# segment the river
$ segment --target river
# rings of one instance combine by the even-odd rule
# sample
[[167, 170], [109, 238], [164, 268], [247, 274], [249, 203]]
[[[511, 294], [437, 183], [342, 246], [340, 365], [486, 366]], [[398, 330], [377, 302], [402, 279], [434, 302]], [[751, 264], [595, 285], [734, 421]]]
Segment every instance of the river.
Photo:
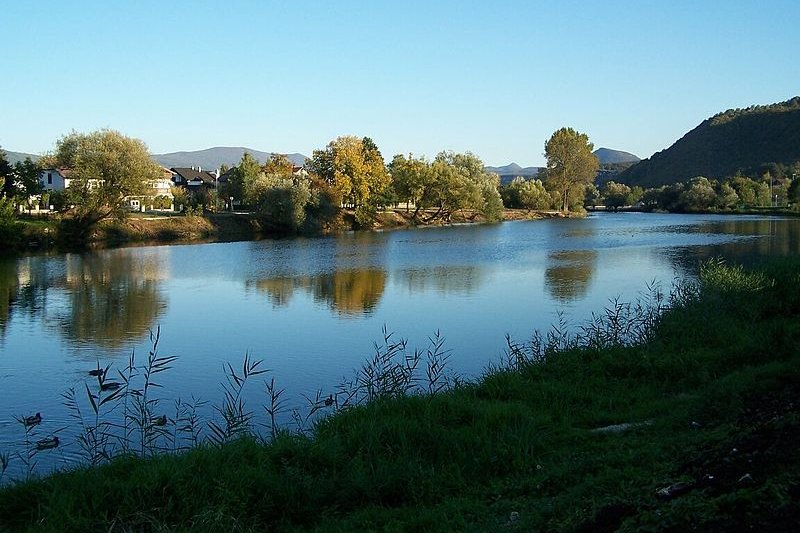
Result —
[[75, 427], [61, 394], [72, 388], [85, 397], [85, 384], [97, 385], [86, 373], [98, 364], [123, 368], [133, 352], [140, 363], [150, 350], [150, 333], [160, 328], [159, 354], [178, 356], [171, 369], [159, 375], [161, 406], [194, 396], [217, 403], [222, 396], [223, 364], [230, 363], [237, 369], [246, 354], [269, 370], [246, 389], [245, 399], [255, 412], [255, 422], [264, 423], [264, 377], [271, 378], [283, 389], [288, 408], [300, 405], [318, 390], [325, 397], [373, 352], [373, 343], [381, 341], [383, 328], [408, 341], [409, 350], [427, 348], [428, 338], [439, 331], [450, 354], [449, 371], [467, 379], [478, 377], [488, 366], [501, 360], [506, 334], [521, 340], [553, 323], [561, 311], [570, 323], [579, 324], [614, 298], [632, 301], [654, 281], [668, 289], [674, 279], [694, 275], [701, 260], [717, 256], [744, 263], [766, 256], [800, 254], [800, 219], [754, 216], [626, 214], [596, 213], [584, 219], [548, 220], [356, 233], [324, 238], [122, 248], [76, 254], [36, 255], [0, 260], [0, 452], [16, 453], [24, 444], [24, 427], [14, 419], [40, 412], [44, 421], [35, 428], [36, 436], [61, 435], [58, 453], [38, 454], [39, 468], [49, 469], [77, 462], [81, 452], [74, 438]]

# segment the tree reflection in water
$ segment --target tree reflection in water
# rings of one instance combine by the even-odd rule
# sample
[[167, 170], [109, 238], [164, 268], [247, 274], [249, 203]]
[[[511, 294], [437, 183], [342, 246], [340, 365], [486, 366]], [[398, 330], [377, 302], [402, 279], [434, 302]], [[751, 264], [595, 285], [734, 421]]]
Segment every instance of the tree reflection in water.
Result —
[[68, 304], [58, 312], [57, 321], [59, 328], [66, 338], [75, 341], [89, 341], [98, 346], [117, 348], [148, 333], [154, 326], [156, 318], [166, 309], [166, 303], [159, 290], [159, 283], [166, 274], [158, 257], [152, 255], [136, 256], [123, 250], [117, 250], [100, 255], [68, 256], [64, 283]]
[[482, 281], [482, 273], [480, 268], [476, 266], [440, 266], [406, 269], [399, 272], [399, 279], [402, 286], [408, 289], [409, 293], [420, 293], [431, 289], [441, 294], [470, 294], [478, 289]]
[[597, 252], [593, 250], [561, 250], [548, 253], [548, 265], [544, 275], [546, 288], [553, 298], [563, 302], [573, 301], [581, 298], [588, 292], [597, 261]]
[[362, 315], [371, 313], [378, 304], [386, 286], [387, 276], [385, 270], [374, 268], [362, 269], [341, 270], [331, 273], [325, 273], [312, 276], [279, 277], [247, 282], [258, 290], [266, 293], [271, 303], [277, 307], [287, 306], [296, 290], [302, 290], [310, 294], [316, 302], [325, 303], [332, 309], [342, 315]]
[[0, 259], [0, 340], [4, 337], [7, 325], [11, 317], [11, 309], [17, 297], [18, 291], [18, 280], [16, 262], [12, 260], [4, 260]]

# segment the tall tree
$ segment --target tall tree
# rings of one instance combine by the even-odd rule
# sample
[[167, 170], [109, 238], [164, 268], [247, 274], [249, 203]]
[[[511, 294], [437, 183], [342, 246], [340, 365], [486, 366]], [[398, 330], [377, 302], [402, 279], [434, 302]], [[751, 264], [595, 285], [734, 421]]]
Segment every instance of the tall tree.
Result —
[[4, 194], [9, 197], [13, 196], [13, 177], [12, 179], [13, 169], [7, 159], [5, 151], [4, 152], [0, 146], [0, 196]]
[[225, 191], [225, 195], [234, 197], [235, 200], [247, 203], [252, 203], [257, 195], [255, 190], [257, 181], [263, 173], [259, 162], [248, 152], [244, 152], [239, 164], [231, 174]]
[[588, 136], [573, 129], [564, 127], [556, 131], [545, 144], [545, 154], [547, 162], [547, 181], [551, 190], [557, 191], [561, 200], [562, 210], [568, 213], [570, 202], [570, 194], [582, 196], [585, 192], [585, 185], [593, 182], [599, 167], [599, 162], [592, 152], [594, 147], [593, 143], [589, 142]]
[[124, 217], [126, 212], [127, 197], [140, 196], [146, 192], [148, 184], [160, 177], [161, 169], [152, 159], [145, 144], [140, 140], [128, 137], [116, 131], [104, 129], [86, 134], [73, 132], [57, 141], [55, 153], [46, 161], [55, 166], [69, 169], [70, 186], [66, 189], [67, 203], [76, 206], [71, 210], [74, 236], [80, 239], [98, 222], [109, 217]]
[[16, 179], [19, 193], [27, 200], [30, 197], [40, 194], [43, 189], [39, 180], [41, 169], [40, 165], [34, 162], [29, 157], [23, 161], [19, 161], [14, 164], [13, 172]]
[[337, 193], [342, 202], [351, 206], [357, 210], [357, 215], [362, 214], [360, 222], [366, 222], [377, 198], [381, 198], [381, 193], [390, 185], [391, 179], [381, 154], [374, 142], [369, 137], [342, 136], [330, 142], [324, 150], [315, 150], [308, 164], [309, 170], [330, 185]]

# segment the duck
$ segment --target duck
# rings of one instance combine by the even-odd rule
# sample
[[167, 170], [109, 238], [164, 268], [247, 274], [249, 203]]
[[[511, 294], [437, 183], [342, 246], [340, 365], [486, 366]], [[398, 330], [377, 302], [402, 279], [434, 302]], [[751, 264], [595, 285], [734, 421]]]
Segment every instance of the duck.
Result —
[[39, 440], [36, 443], [36, 450], [43, 450], [55, 448], [59, 446], [59, 439], [56, 435], [52, 437]]
[[165, 426], [167, 423], [167, 417], [164, 413], [163, 415], [157, 417], [153, 419], [152, 420], [152, 425], [155, 426]]
[[37, 425], [41, 423], [42, 419], [41, 415], [38, 411], [35, 415], [26, 417], [24, 419], [24, 425], [25, 427], [29, 427]]
[[104, 391], [110, 391], [119, 389], [122, 385], [121, 383], [112, 381], [110, 382], [106, 382], [101, 385], [101, 390]]
[[105, 370], [103, 369], [98, 368], [96, 369], [91, 370], [87, 373], [91, 376], [96, 377], [101, 377], [105, 374]]
[[333, 405], [334, 403], [334, 399], [332, 393], [329, 397], [324, 400], [324, 405], [327, 407], [329, 407]]

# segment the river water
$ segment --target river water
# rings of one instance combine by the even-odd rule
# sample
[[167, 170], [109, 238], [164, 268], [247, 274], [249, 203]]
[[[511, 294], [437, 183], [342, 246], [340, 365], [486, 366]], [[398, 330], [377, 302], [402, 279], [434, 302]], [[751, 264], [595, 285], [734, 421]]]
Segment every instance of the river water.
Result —
[[[373, 352], [373, 343], [381, 340], [383, 327], [422, 350], [437, 330], [445, 339], [451, 373], [472, 379], [501, 359], [506, 333], [522, 341], [536, 329], [546, 329], [562, 311], [570, 322], [577, 325], [616, 298], [632, 301], [654, 281], [668, 289], [675, 278], [693, 276], [701, 260], [717, 256], [744, 263], [766, 256], [800, 254], [800, 219], [749, 216], [626, 214], [597, 213], [585, 219], [529, 221], [349, 234], [324, 238], [123, 248], [78, 254], [36, 255], [0, 260], [0, 452], [17, 453], [24, 444], [24, 427], [14, 419], [40, 412], [44, 422], [35, 428], [36, 436], [61, 435], [59, 450], [37, 454], [40, 468], [52, 468], [76, 461], [80, 455], [74, 436], [75, 428], [61, 394], [72, 388], [85, 396], [85, 383], [97, 385], [86, 373], [98, 364], [124, 368], [132, 352], [141, 363], [150, 348], [150, 333], [160, 328], [159, 354], [178, 356], [171, 370], [159, 375], [161, 404], [195, 396], [214, 403], [222, 398], [223, 364], [239, 367], [245, 355], [259, 360], [282, 389], [289, 408], [305, 403], [301, 395], [328, 394]], [[265, 421], [263, 374], [246, 391], [245, 399], [256, 412], [256, 423]]]

